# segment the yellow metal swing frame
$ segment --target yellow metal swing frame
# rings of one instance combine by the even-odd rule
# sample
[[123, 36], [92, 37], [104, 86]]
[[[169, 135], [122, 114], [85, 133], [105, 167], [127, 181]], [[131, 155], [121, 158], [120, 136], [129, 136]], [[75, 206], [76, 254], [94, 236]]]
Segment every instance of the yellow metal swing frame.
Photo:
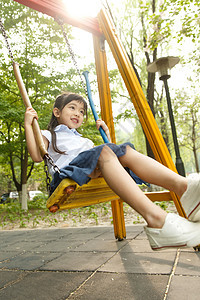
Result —
[[[116, 143], [115, 136], [114, 125], [112, 111], [112, 106], [106, 55], [105, 48], [105, 42], [107, 42], [110, 48], [126, 86], [144, 131], [157, 161], [174, 171], [177, 172], [174, 164], [150, 108], [125, 50], [116, 33], [114, 25], [109, 14], [105, 9], [101, 9], [97, 18], [80, 18], [77, 20], [68, 15], [62, 1], [60, 0], [14, 0], [20, 3], [42, 12], [56, 18], [58, 17], [68, 24], [75, 26], [92, 33], [93, 37], [94, 51], [98, 85], [102, 118], [108, 125], [111, 135], [112, 142]], [[126, 237], [126, 233], [123, 209], [123, 202], [107, 185], [103, 178], [91, 179], [88, 184], [81, 186], [69, 179], [64, 179], [47, 201], [47, 207], [57, 206], [61, 209], [69, 209], [79, 207], [87, 206], [108, 201], [111, 201], [115, 237], [120, 240]], [[150, 200], [155, 201], [173, 201], [179, 214], [186, 217], [186, 215], [178, 197], [174, 192], [167, 192], [146, 193]], [[46, 154], [46, 150], [42, 141], [40, 132], [36, 123], [35, 133], [42, 155]], [[18, 67], [14, 65], [14, 69], [17, 81], [20, 76], [18, 71]], [[68, 188], [72, 187], [75, 191], [71, 194]], [[23, 88], [21, 88], [21, 93], [26, 94]]]

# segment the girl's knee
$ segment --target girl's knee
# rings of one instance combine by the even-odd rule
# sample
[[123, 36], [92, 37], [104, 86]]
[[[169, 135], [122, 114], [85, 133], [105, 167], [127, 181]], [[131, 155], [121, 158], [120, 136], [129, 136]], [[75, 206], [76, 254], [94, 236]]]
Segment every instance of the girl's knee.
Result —
[[133, 154], [137, 152], [136, 150], [131, 147], [132, 146], [127, 145], [126, 148], [126, 153], [122, 156], [119, 157], [120, 164], [121, 163], [124, 167], [128, 167], [130, 158], [133, 158]]
[[107, 159], [117, 157], [110, 147], [109, 147], [105, 145], [102, 150], [100, 155], [100, 159], [101, 158]]
[[104, 165], [104, 164], [109, 162], [114, 159], [117, 159], [117, 157], [113, 151], [107, 146], [104, 146], [99, 157], [98, 164], [99, 168], [101, 169]]

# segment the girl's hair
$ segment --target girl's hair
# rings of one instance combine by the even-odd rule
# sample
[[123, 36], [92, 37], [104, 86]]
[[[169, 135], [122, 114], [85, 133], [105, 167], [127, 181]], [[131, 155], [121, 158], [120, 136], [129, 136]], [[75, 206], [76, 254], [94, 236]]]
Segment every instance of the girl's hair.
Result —
[[[62, 94], [57, 97], [54, 104], [54, 109], [55, 107], [57, 108], [61, 111], [67, 104], [74, 100], [77, 101], [78, 101], [84, 104], [84, 109], [86, 117], [87, 120], [87, 103], [84, 98], [80, 95], [73, 93], [67, 92], [63, 92]], [[60, 125], [59, 124], [57, 119], [52, 112], [51, 120], [50, 121], [47, 128], [51, 133], [52, 135], [52, 146], [55, 152], [62, 154], [66, 153], [61, 151], [57, 148], [56, 141], [56, 135], [54, 130], [56, 126]]]

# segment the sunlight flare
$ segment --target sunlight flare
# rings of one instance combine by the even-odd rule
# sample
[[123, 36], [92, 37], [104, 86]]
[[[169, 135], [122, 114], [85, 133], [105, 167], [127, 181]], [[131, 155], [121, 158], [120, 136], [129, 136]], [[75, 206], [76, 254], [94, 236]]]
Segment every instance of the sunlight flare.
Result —
[[76, 17], [96, 17], [100, 9], [100, 0], [63, 0], [64, 3], [67, 11], [71, 16]]

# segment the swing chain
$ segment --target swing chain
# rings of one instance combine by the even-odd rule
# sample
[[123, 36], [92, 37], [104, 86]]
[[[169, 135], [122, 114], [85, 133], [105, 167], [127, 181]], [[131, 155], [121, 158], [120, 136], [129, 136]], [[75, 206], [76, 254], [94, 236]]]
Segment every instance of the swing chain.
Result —
[[48, 163], [52, 166], [53, 166], [54, 171], [60, 173], [60, 170], [57, 165], [56, 166], [53, 160], [49, 154], [45, 154], [43, 158], [44, 162], [44, 171], [46, 175], [46, 185], [48, 193], [50, 194], [51, 185], [50, 187], [50, 185], [51, 179], [49, 175]]
[[2, 32], [3, 36], [5, 40], [8, 51], [9, 51], [10, 57], [13, 63], [15, 62], [14, 59], [14, 58], [10, 45], [8, 41], [8, 37], [6, 33], [5, 28], [2, 22], [1, 17], [0, 20], [0, 28]]
[[50, 185], [51, 179], [49, 175], [48, 168], [48, 166], [45, 159], [44, 160], [44, 171], [46, 175], [46, 188], [49, 195], [50, 193], [51, 186]]
[[88, 96], [88, 94], [86, 86], [81, 75], [80, 68], [79, 70], [78, 64], [75, 57], [75, 54], [72, 48], [66, 33], [63, 26], [63, 21], [61, 19], [57, 18], [55, 18], [55, 20], [60, 26], [62, 30], [63, 34], [64, 37], [70, 54], [74, 65], [76, 69], [78, 75], [79, 75], [82, 86], [85, 92], [86, 96]]

